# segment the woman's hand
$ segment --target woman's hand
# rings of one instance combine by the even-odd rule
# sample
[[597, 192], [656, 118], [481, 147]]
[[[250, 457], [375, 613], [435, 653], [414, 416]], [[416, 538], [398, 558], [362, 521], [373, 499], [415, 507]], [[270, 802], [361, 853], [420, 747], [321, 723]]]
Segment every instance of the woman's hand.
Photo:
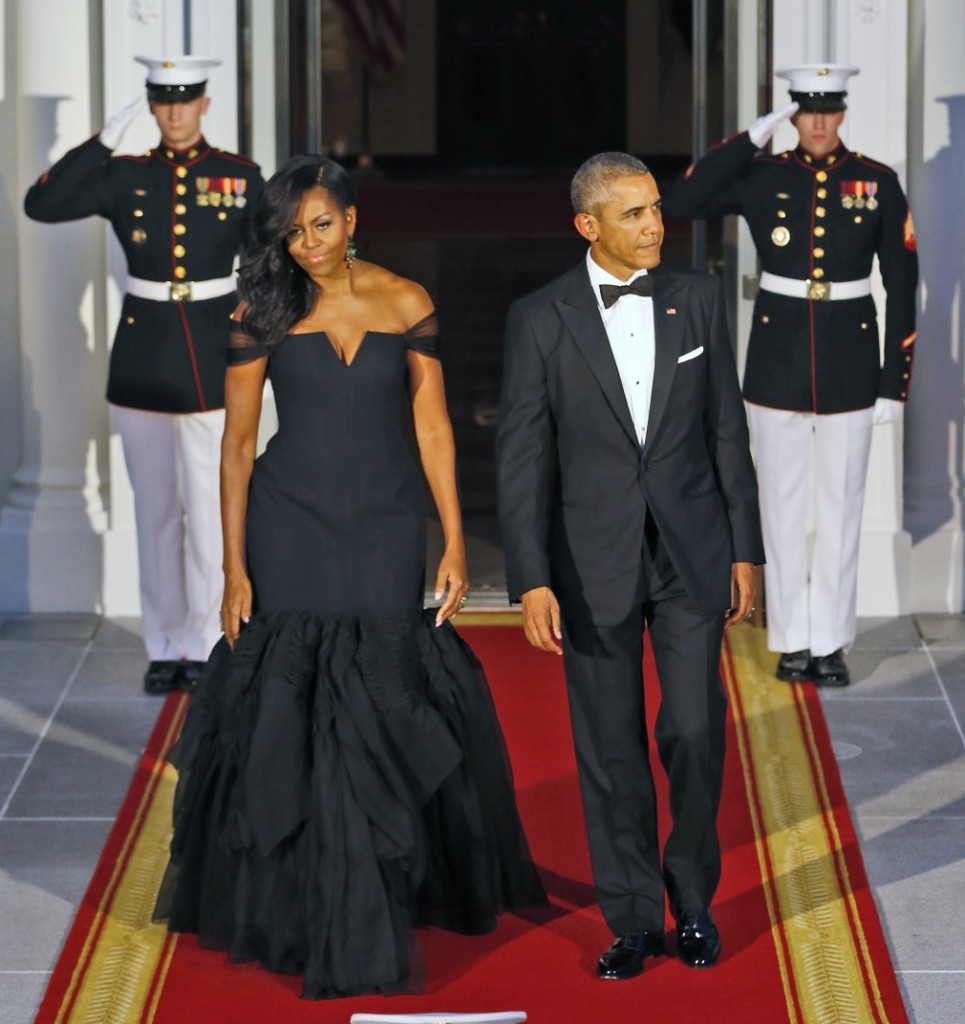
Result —
[[451, 551], [447, 550], [440, 562], [435, 589], [435, 598], [439, 601], [445, 594], [445, 601], [438, 610], [435, 622], [437, 627], [460, 611], [465, 596], [469, 588], [464, 550], [458, 549]]
[[250, 619], [252, 603], [252, 589], [250, 581], [246, 573], [241, 570], [235, 573], [226, 574], [225, 587], [222, 603], [222, 626], [226, 640], [233, 649], [238, 637], [242, 623], [247, 623]]

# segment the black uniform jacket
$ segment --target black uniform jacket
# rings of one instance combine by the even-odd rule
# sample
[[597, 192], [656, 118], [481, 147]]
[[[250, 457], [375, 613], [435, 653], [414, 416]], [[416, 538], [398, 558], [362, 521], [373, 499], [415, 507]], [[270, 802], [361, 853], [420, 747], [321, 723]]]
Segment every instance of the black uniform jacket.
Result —
[[641, 564], [648, 507], [684, 589], [697, 608], [708, 614], [723, 612], [730, 604], [731, 565], [735, 561], [763, 562], [756, 478], [749, 451], [748, 432], [725, 315], [723, 291], [719, 279], [689, 271], [654, 270], [655, 366], [646, 444], [640, 446], [585, 263], [511, 306], [507, 322], [503, 388], [497, 442], [499, 509], [511, 600], [534, 587], [552, 586], [567, 620], [615, 626], [630, 614]]
[[893, 169], [842, 147], [824, 158], [813, 158], [801, 148], [775, 155], [758, 152], [745, 131], [714, 147], [667, 190], [662, 203], [665, 215], [694, 218], [741, 213], [750, 228], [763, 271], [803, 281], [842, 282], [868, 278], [876, 255], [887, 296], [883, 366], [873, 299], [869, 296], [836, 301], [788, 297], [762, 290], [757, 295], [743, 384], [745, 398], [754, 403], [787, 410], [833, 413], [870, 407], [879, 396], [905, 401], [910, 384], [914, 343], [918, 268], [915, 234], [907, 201]]
[[[67, 153], [28, 190], [24, 209], [29, 217], [44, 222], [69, 221], [96, 214], [109, 219], [126, 255], [129, 275], [155, 282], [201, 281], [231, 276], [250, 211], [264, 184], [258, 166], [244, 158], [210, 146], [204, 139], [186, 152], [157, 148], [141, 156], [115, 156], [95, 137]], [[198, 301], [157, 301], [126, 295], [111, 354], [107, 399], [118, 405], [154, 411], [182, 413], [212, 410], [223, 406], [229, 315], [238, 303], [235, 292], [217, 298]]]

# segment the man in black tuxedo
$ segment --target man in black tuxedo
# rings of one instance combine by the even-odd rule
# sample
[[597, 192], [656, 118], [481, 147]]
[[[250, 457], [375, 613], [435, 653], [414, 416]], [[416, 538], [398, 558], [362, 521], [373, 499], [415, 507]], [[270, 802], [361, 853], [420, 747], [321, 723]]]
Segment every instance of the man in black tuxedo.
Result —
[[[525, 633], [536, 648], [563, 655], [582, 796], [598, 899], [616, 940], [598, 961], [597, 975], [620, 980], [640, 973], [644, 958], [664, 952], [665, 893], [677, 922], [677, 953], [691, 967], [711, 966], [720, 954], [720, 938], [709, 909], [721, 872], [716, 820], [722, 782], [726, 701], [718, 669], [723, 628], [751, 613], [763, 556], [755, 474], [719, 279], [695, 272], [658, 270], [663, 233], [659, 191], [644, 163], [626, 154], [603, 153], [581, 166], [571, 183], [576, 229], [590, 243], [586, 260], [560, 278], [514, 304], [509, 310], [497, 455], [500, 512], [510, 597], [522, 601]], [[662, 695], [654, 737], [669, 779], [672, 828], [661, 859], [642, 690], [643, 630], [650, 631]]]

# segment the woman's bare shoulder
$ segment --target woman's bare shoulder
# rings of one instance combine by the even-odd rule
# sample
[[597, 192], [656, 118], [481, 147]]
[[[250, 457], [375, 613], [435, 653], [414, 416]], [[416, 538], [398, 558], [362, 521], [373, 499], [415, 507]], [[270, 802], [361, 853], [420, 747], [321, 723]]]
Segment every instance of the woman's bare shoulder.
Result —
[[426, 289], [416, 281], [403, 277], [375, 264], [367, 264], [365, 274], [359, 284], [364, 284], [366, 291], [383, 306], [391, 309], [404, 324], [408, 328], [429, 316], [434, 310], [433, 303]]

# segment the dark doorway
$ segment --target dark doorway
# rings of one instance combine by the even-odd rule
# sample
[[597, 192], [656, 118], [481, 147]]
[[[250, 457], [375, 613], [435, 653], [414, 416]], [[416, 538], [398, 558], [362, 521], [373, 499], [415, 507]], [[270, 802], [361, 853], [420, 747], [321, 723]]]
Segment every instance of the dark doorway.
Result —
[[626, 101], [625, 72], [626, 0], [596, 0], [591, 4], [576, 4], [563, 0], [462, 0], [437, 4], [437, 123], [439, 154], [448, 165], [481, 168], [542, 168], [577, 165], [588, 153], [625, 147]]

